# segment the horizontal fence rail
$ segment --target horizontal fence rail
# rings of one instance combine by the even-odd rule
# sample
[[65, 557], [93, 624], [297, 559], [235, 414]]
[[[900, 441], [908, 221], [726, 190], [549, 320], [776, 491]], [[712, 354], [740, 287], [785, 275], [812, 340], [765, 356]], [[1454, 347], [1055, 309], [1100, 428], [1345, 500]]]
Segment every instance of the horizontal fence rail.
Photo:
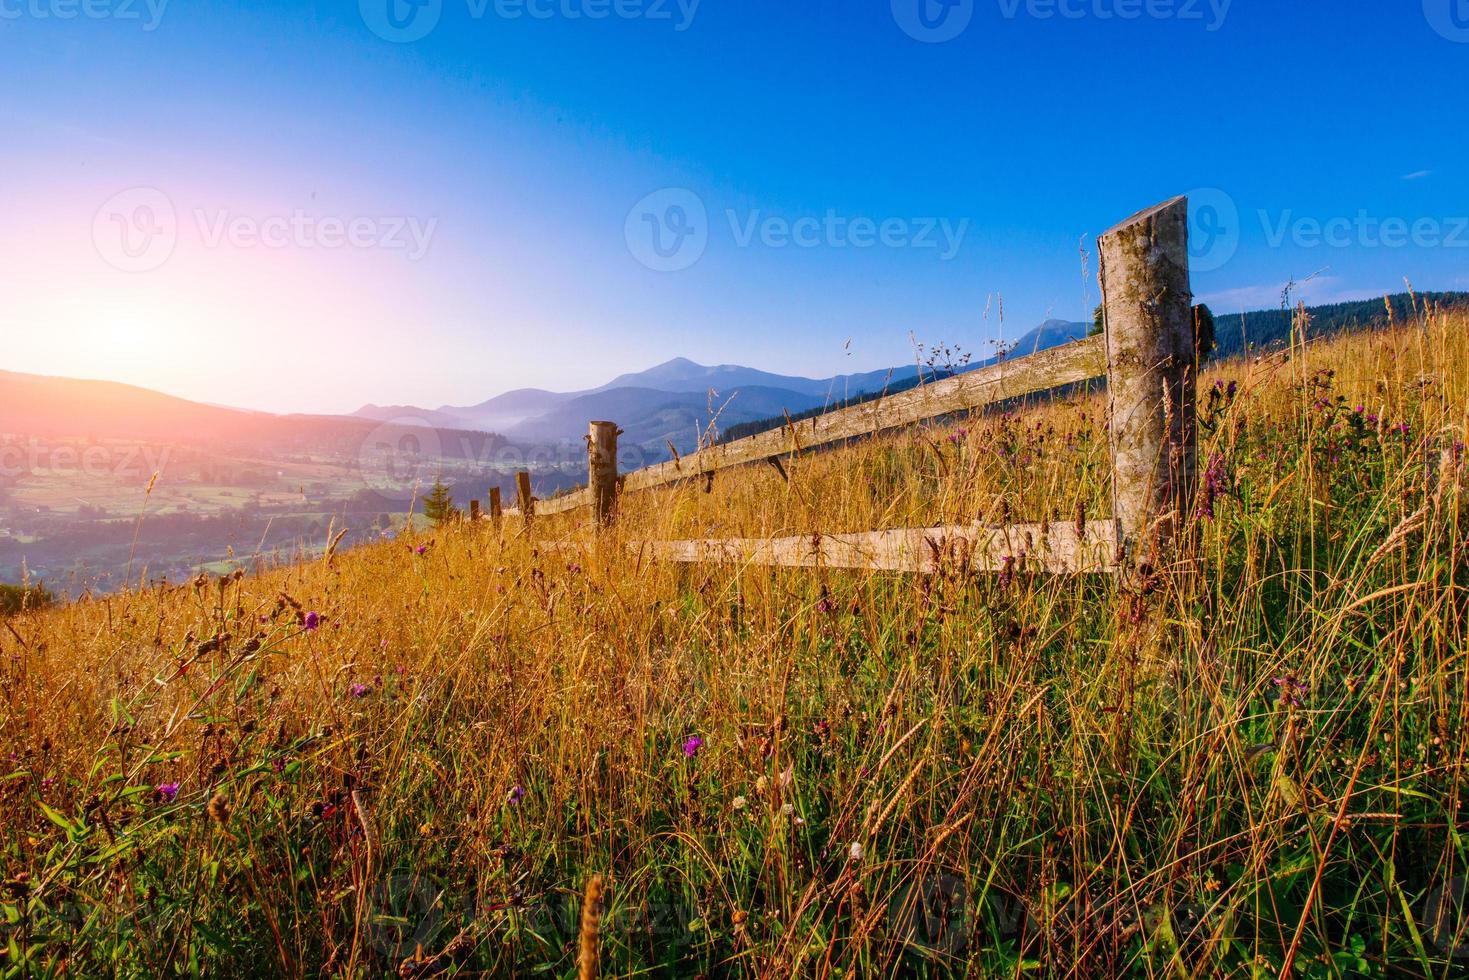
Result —
[[[629, 473], [624, 478], [622, 492], [645, 490], [753, 462], [758, 462], [1001, 402], [1106, 375], [1106, 354], [1102, 337], [1096, 336], [983, 368], [803, 420], [725, 444], [707, 447], [687, 456]], [[535, 504], [536, 515], [552, 515], [593, 504], [590, 490], [586, 489]]]
[[722, 539], [640, 542], [629, 547], [656, 560], [683, 563], [714, 563], [793, 567], [814, 567], [930, 574], [949, 569], [979, 572], [1030, 571], [1058, 574], [1105, 573], [1116, 570], [1118, 531], [1114, 521], [1096, 521], [1080, 529], [1073, 525], [1018, 524], [1005, 526], [959, 525], [764, 539]]

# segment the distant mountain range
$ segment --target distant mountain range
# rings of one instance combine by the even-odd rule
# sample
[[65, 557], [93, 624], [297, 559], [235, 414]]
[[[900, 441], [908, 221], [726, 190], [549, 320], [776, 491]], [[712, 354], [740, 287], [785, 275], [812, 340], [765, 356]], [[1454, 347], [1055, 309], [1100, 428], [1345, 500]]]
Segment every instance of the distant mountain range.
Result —
[[[394, 438], [414, 428], [433, 428], [447, 455], [473, 458], [508, 441], [523, 445], [581, 441], [589, 419], [618, 421], [627, 441], [654, 455], [667, 452], [668, 443], [686, 453], [714, 422], [720, 435], [748, 434], [785, 417], [809, 416], [845, 402], [911, 387], [920, 381], [978, 368], [992, 360], [958, 365], [908, 365], [820, 379], [783, 375], [736, 365], [704, 366], [680, 356], [641, 372], [622, 375], [595, 389], [567, 392], [519, 388], [467, 407], [366, 406], [351, 415], [275, 415], [199, 403], [124, 384], [42, 376], [0, 371], [0, 434], [150, 440], [355, 454], [369, 437], [381, 441], [385, 430]], [[1217, 316], [1218, 357], [1281, 343], [1290, 333], [1291, 313], [1277, 310]], [[1313, 336], [1371, 325], [1386, 318], [1388, 308], [1400, 322], [1413, 319], [1415, 299], [1404, 294], [1380, 299], [1310, 308]], [[1091, 324], [1049, 319], [1008, 346], [1007, 357], [1019, 357], [1085, 337]], [[1469, 305], [1469, 292], [1418, 294], [1416, 304]]]
[[[711, 420], [718, 433], [773, 417], [805, 416], [850, 399], [909, 388], [922, 376], [927, 378], [982, 366], [978, 362], [958, 368], [910, 365], [819, 379], [777, 374], [737, 365], [705, 366], [680, 356], [641, 372], [624, 374], [597, 388], [561, 393], [537, 389], [516, 389], [475, 405], [425, 409], [408, 406], [363, 406], [354, 415], [375, 420], [418, 418], [436, 426], [470, 428], [499, 432], [515, 443], [570, 442], [584, 437], [589, 420], [604, 419], [619, 422], [625, 440], [655, 454], [664, 454], [670, 444], [684, 454], [710, 433]], [[1012, 344], [1010, 356], [1022, 356], [1085, 336], [1088, 324], [1050, 319]]]

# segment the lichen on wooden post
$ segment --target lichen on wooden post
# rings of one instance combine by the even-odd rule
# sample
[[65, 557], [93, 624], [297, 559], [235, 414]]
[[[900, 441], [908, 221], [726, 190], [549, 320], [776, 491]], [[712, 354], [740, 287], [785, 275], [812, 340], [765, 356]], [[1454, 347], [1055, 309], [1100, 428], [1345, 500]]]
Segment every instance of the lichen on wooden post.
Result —
[[588, 451], [589, 487], [597, 523], [605, 525], [610, 522], [616, 501], [618, 477], [617, 470], [617, 441], [620, 431], [614, 422], [592, 420], [589, 424]]
[[1194, 329], [1188, 255], [1188, 202], [1181, 196], [1137, 214], [1100, 236], [1099, 245], [1109, 397], [1109, 431], [1113, 457], [1113, 504], [1125, 560], [1134, 569], [1156, 567], [1180, 525], [1193, 490], [1196, 452], [1196, 390]]

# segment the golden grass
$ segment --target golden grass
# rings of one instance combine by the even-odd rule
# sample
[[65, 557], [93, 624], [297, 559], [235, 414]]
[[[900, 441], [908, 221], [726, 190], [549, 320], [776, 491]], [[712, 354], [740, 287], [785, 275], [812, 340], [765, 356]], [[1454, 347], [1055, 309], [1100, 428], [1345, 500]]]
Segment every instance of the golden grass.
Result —
[[601, 874], [611, 895], [596, 941], [606, 975], [872, 976], [929, 975], [1201, 976], [1308, 975], [1451, 975], [1463, 945], [1428, 910], [1469, 861], [1462, 838], [1468, 638], [1463, 439], [1469, 427], [1469, 317], [1445, 312], [1408, 325], [1207, 369], [1201, 383], [1201, 467], [1221, 461], [1213, 517], [1194, 520], [1176, 566], [1131, 590], [1101, 578], [905, 576], [663, 564], [637, 560], [626, 543], [644, 539], [802, 534], [954, 522], [1106, 517], [1108, 465], [1101, 397], [1092, 394], [872, 439], [788, 466], [789, 481], [767, 466], [625, 498], [616, 527], [600, 535], [578, 517], [450, 527], [292, 567], [86, 601], [0, 624], [0, 837], [9, 918], [4, 975], [384, 975], [497, 975], [578, 969], [578, 895]]

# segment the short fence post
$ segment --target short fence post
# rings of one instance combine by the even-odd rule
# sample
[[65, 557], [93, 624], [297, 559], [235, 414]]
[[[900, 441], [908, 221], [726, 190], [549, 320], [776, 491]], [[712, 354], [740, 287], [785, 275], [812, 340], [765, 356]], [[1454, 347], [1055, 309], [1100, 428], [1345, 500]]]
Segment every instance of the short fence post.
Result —
[[1179, 197], [1133, 216], [1099, 237], [1099, 250], [1108, 373], [1110, 439], [1113, 453], [1113, 502], [1126, 564], [1136, 569], [1156, 568], [1163, 551], [1178, 531], [1193, 491], [1196, 453], [1196, 390], [1194, 333], [1188, 252], [1188, 199]]
[[589, 424], [588, 447], [589, 486], [597, 522], [604, 525], [610, 522], [617, 496], [617, 440], [620, 431], [615, 422], [593, 421]]
[[498, 525], [500, 521], [502, 513], [501, 492], [500, 487], [491, 487], [488, 492], [489, 512], [489, 516], [494, 523]]
[[518, 498], [518, 503], [522, 517], [528, 522], [534, 515], [534, 507], [535, 499], [532, 495], [529, 471], [519, 471], [516, 475]]
[[477, 523], [480, 519], [480, 502], [476, 499], [472, 499], [469, 503], [469, 519], [471, 523]]

